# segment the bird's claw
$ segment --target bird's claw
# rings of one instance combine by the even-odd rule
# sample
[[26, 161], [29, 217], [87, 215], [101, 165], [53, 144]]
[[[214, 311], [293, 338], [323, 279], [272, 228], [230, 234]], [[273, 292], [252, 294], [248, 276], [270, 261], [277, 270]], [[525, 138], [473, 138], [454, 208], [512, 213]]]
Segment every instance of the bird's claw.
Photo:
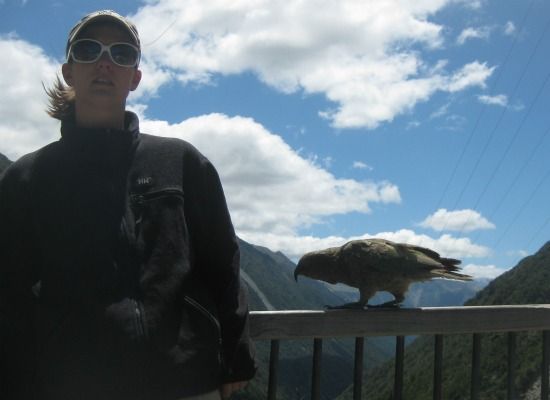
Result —
[[401, 308], [402, 303], [395, 300], [393, 300], [381, 304], [373, 305], [367, 305], [368, 308], [394, 308], [392, 309]]
[[352, 310], [362, 310], [366, 309], [367, 305], [357, 302], [354, 302], [350, 303], [346, 303], [341, 305], [333, 306], [329, 305], [325, 305], [325, 308], [329, 310], [345, 309]]
[[372, 305], [359, 302], [353, 302], [335, 306], [325, 305], [325, 309], [332, 310], [342, 309], [353, 310], [379, 309], [397, 309], [401, 308], [402, 301], [392, 300], [387, 302], [379, 304]]

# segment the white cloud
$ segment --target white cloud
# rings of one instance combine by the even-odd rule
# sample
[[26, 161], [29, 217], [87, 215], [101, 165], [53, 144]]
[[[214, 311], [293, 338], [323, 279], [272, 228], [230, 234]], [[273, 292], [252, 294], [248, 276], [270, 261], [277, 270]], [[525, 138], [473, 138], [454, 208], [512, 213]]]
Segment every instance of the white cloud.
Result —
[[142, 127], [145, 132], [151, 132], [162, 136], [177, 137], [190, 141], [214, 163], [220, 173], [233, 219], [238, 233], [244, 237], [261, 236], [269, 232], [274, 235], [294, 236], [298, 229], [321, 221], [328, 216], [353, 212], [370, 213], [370, 202], [389, 203], [400, 203], [401, 199], [398, 187], [386, 181], [376, 182], [360, 182], [349, 179], [339, 179], [312, 161], [302, 158], [278, 136], [270, 133], [261, 125], [249, 118], [227, 116], [220, 114], [210, 114], [186, 120], [178, 124], [171, 125], [164, 121], [142, 121]]
[[422, 124], [419, 121], [415, 120], [408, 122], [406, 128], [408, 130], [417, 128]]
[[470, 27], [464, 29], [456, 39], [457, 44], [462, 45], [468, 40], [473, 39], [488, 39], [491, 31], [490, 27], [486, 27], [474, 28]]
[[145, 59], [140, 63], [139, 68], [142, 72], [142, 78], [137, 90], [131, 95], [130, 99], [138, 98], [139, 99], [156, 96], [157, 93], [161, 86], [169, 82], [174, 78], [172, 72], [168, 69], [162, 66], [156, 65], [154, 61]]
[[450, 105], [451, 104], [447, 103], [438, 108], [437, 110], [431, 113], [429, 118], [432, 119], [440, 118], [441, 117], [447, 114], [448, 114], [448, 110]]
[[47, 98], [42, 85], [48, 86], [52, 84], [59, 69], [59, 63], [44, 54], [40, 48], [20, 39], [14, 35], [0, 35], [0, 52], [8, 62], [4, 62], [0, 76], [0, 140], [0, 153], [4, 154], [13, 160], [50, 142], [59, 137], [59, 124], [46, 114]]
[[481, 8], [483, 8], [482, 7], [486, 1], [487, 0], [454, 0], [454, 2], [460, 4], [465, 7], [473, 10], [477, 10]]
[[323, 164], [326, 169], [330, 169], [334, 161], [332, 157], [328, 156], [323, 158]]
[[269, 232], [261, 234], [258, 232], [246, 232], [242, 233], [238, 233], [242, 239], [248, 242], [266, 247], [273, 251], [280, 251], [296, 263], [301, 256], [310, 251], [328, 248], [342, 245], [348, 241], [356, 238], [348, 238], [337, 236], [318, 237], [307, 235], [294, 235], [296, 234], [284, 235], [276, 234]]
[[178, 79], [182, 83], [196, 82], [207, 83], [216, 74], [226, 75], [252, 71], [265, 83], [283, 92], [290, 93], [302, 90], [305, 94], [323, 94], [335, 104], [331, 110], [320, 110], [319, 115], [328, 119], [337, 128], [373, 128], [411, 110], [419, 102], [425, 101], [437, 91], [459, 91], [471, 86], [482, 86], [493, 70], [484, 64], [475, 61], [452, 72], [444, 72], [441, 61], [435, 61], [435, 66], [428, 65], [422, 60], [418, 45], [430, 49], [443, 45], [442, 26], [430, 21], [430, 18], [453, 0], [403, 2], [394, 0], [381, 0], [365, 6], [364, 0], [354, 0], [306, 2], [295, 0], [244, 0], [230, 3], [222, 1], [197, 2], [189, 0], [158, 0], [143, 7], [132, 17], [141, 31], [145, 61], [153, 68], [162, 68], [161, 78]]
[[477, 279], [494, 279], [502, 274], [507, 271], [505, 269], [499, 268], [494, 265], [484, 265], [468, 264], [463, 267], [462, 272], [466, 274], [470, 275]]
[[489, 221], [476, 211], [468, 209], [452, 211], [449, 211], [445, 209], [439, 209], [433, 214], [429, 216], [423, 221], [419, 225], [426, 228], [430, 228], [437, 231], [441, 231], [445, 230], [450, 231], [456, 231], [467, 232], [484, 229], [494, 229], [495, 225]]
[[474, 257], [489, 257], [490, 251], [487, 247], [475, 244], [469, 238], [461, 237], [456, 237], [446, 234], [442, 235], [438, 238], [433, 238], [427, 235], [418, 234], [411, 230], [407, 229], [402, 229], [395, 232], [385, 232], [376, 234], [375, 237], [383, 238], [397, 242], [407, 243], [429, 248], [434, 250], [444, 257], [458, 258], [458, 259]]
[[393, 232], [382, 232], [375, 234], [369, 234], [347, 237], [338, 236], [318, 237], [304, 235], [300, 236], [296, 235], [283, 235], [271, 233], [248, 233], [241, 236], [243, 239], [255, 244], [267, 247], [274, 251], [280, 251], [296, 262], [303, 254], [310, 251], [323, 249], [329, 247], [340, 246], [351, 240], [370, 238], [383, 238], [392, 241], [422, 246], [432, 249], [437, 252], [443, 257], [447, 257], [460, 259], [469, 258], [481, 258], [488, 257], [491, 253], [487, 247], [481, 246], [471, 242], [470, 238], [459, 238], [448, 235], [443, 235], [438, 238], [433, 238], [427, 235], [418, 234], [411, 230], [407, 229], [403, 229]]
[[445, 87], [450, 93], [460, 91], [472, 86], [479, 86], [483, 88], [486, 88], [485, 82], [490, 76], [494, 70], [494, 67], [487, 67], [486, 63], [480, 63], [476, 61], [464, 66], [446, 82]]
[[353, 168], [356, 169], [360, 169], [372, 171], [373, 169], [373, 167], [361, 161], [354, 161], [352, 165]]
[[508, 21], [505, 25], [504, 30], [504, 34], [507, 35], [512, 35], [516, 33], [517, 29], [515, 25], [512, 21]]
[[496, 105], [500, 106], [505, 107], [508, 105], [508, 99], [506, 95], [501, 94], [499, 95], [492, 96], [486, 95], [482, 95], [478, 96], [478, 99], [481, 103], [489, 105]]

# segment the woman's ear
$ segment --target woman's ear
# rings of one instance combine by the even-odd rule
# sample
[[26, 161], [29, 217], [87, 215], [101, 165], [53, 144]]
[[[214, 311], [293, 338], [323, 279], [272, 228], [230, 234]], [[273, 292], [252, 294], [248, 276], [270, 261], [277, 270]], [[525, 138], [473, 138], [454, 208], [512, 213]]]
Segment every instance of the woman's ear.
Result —
[[72, 65], [68, 63], [64, 63], [62, 66], [62, 74], [66, 84], [69, 86], [72, 86], [73, 79], [72, 72]]
[[141, 80], [142, 74], [141, 70], [137, 69], [136, 69], [132, 78], [132, 79], [130, 87], [130, 91], [132, 91], [136, 90]]

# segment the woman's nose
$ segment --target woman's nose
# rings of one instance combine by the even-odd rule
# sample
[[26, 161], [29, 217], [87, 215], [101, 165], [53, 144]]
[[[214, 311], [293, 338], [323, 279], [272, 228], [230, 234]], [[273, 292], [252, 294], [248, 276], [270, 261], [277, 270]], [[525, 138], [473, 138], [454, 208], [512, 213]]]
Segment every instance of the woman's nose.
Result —
[[103, 52], [97, 62], [97, 66], [103, 68], [109, 68], [113, 66], [113, 63], [107, 51], [103, 51]]

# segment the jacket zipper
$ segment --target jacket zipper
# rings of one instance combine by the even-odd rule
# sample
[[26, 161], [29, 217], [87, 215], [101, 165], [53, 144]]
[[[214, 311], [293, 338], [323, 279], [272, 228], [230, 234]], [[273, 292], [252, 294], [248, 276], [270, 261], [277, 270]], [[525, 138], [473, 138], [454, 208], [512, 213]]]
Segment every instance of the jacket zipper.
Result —
[[203, 306], [195, 300], [188, 296], [184, 296], [184, 301], [197, 310], [207, 318], [215, 325], [218, 335], [218, 340], [221, 345], [222, 340], [221, 337], [221, 327], [219, 322], [215, 316], [211, 313]]
[[150, 201], [170, 196], [174, 196], [183, 197], [183, 192], [179, 189], [164, 189], [160, 190], [151, 192], [143, 194], [132, 194], [131, 197], [132, 202], [137, 205], [143, 205], [144, 202]]
[[183, 194], [182, 190], [178, 189], [164, 189], [142, 194], [130, 194], [130, 200], [131, 206], [136, 213], [135, 228], [135, 233], [137, 238], [142, 220], [142, 218], [140, 209], [144, 204], [146, 202], [172, 196], [176, 196], [183, 199]]

